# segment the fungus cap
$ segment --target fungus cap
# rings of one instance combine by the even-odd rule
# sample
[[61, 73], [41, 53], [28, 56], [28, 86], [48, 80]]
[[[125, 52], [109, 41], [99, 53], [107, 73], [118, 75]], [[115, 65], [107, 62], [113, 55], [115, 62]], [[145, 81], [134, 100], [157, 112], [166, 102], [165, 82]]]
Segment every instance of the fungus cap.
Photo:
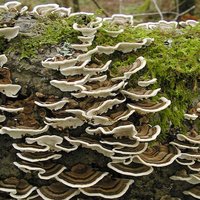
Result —
[[11, 191], [10, 196], [16, 199], [25, 199], [38, 188], [36, 187], [31, 185], [25, 180], [21, 179], [16, 186], [16, 193], [12, 193]]
[[134, 63], [128, 67], [127, 68], [125, 72], [123, 72], [123, 76], [121, 77], [112, 78], [111, 80], [113, 81], [124, 80], [124, 81], [130, 78], [131, 76], [132, 75], [136, 73], [142, 69], [146, 66], [146, 59], [145, 61], [144, 57], [140, 56], [141, 57], [138, 57]]
[[8, 41], [14, 38], [18, 35], [20, 28], [19, 26], [14, 26], [16, 27], [12, 27], [0, 28], [0, 34], [4, 36], [4, 38], [8, 39]]
[[122, 121], [123, 122], [118, 122], [110, 126], [99, 126], [96, 128], [87, 127], [86, 130], [87, 133], [92, 135], [97, 134], [109, 135], [113, 135], [115, 137], [123, 137], [135, 138], [135, 136], [137, 133], [137, 131], [135, 127], [132, 123], [126, 123]]
[[80, 188], [79, 190], [84, 194], [88, 196], [94, 196], [110, 199], [118, 198], [122, 196], [126, 193], [130, 186], [134, 181], [129, 179], [112, 179], [111, 177], [107, 176], [105, 177], [95, 185], [87, 188]]
[[12, 163], [16, 166], [21, 170], [26, 173], [30, 173], [32, 171], [38, 171], [38, 176], [40, 179], [47, 180], [52, 179], [59, 175], [61, 173], [67, 168], [61, 164], [57, 163], [53, 163], [52, 161], [41, 162], [43, 161], [37, 162], [30, 162], [22, 160], [22, 161]]
[[133, 162], [127, 165], [126, 165], [122, 163], [119, 163], [111, 162], [107, 164], [108, 167], [118, 173], [124, 175], [137, 177], [138, 176], [143, 176], [148, 175], [153, 172], [153, 167], [144, 165], [145, 164], [137, 163], [133, 163]]
[[142, 154], [147, 149], [148, 145], [148, 143], [139, 143], [137, 146], [133, 147], [126, 147], [118, 146], [113, 149], [113, 152], [124, 155], [135, 155]]
[[101, 172], [94, 169], [84, 164], [78, 163], [71, 168], [71, 171], [67, 171], [69, 170], [63, 172], [56, 177], [56, 180], [70, 187], [75, 188], [83, 188], [90, 187], [94, 185], [102, 179], [107, 175], [108, 175], [108, 172]]
[[34, 7], [31, 13], [36, 17], [44, 16], [59, 8], [59, 5], [57, 4], [44, 4], [42, 5], [38, 5]]
[[129, 88], [128, 90], [122, 90], [121, 93], [132, 100], [136, 101], [140, 100], [145, 99], [156, 96], [157, 94], [161, 89], [162, 88], [158, 88], [154, 90], [145, 90], [140, 88], [136, 89]]
[[148, 166], [161, 167], [163, 167], [169, 165], [174, 162], [174, 160], [180, 156], [181, 154], [180, 150], [175, 147], [170, 145], [171, 146], [158, 145], [160, 146], [155, 146], [150, 148], [150, 147], [144, 152], [138, 155], [136, 155], [137, 159], [142, 163]]
[[53, 152], [33, 152], [35, 153], [28, 152], [24, 152], [22, 153], [18, 153], [16, 154], [20, 159], [31, 162], [46, 161], [52, 159], [58, 159], [62, 157], [62, 155], [60, 154], [56, 154]]
[[55, 57], [53, 58], [47, 58], [46, 60], [42, 61], [42, 65], [43, 67], [55, 70], [60, 70], [73, 66], [77, 63], [77, 58], [67, 59], [65, 59], [61, 61], [57, 61], [56, 62]]
[[0, 134], [7, 134], [11, 137], [15, 139], [20, 138], [27, 134], [28, 135], [37, 135], [45, 132], [48, 131], [49, 125], [44, 126], [43, 128], [39, 129], [23, 128], [16, 128], [2, 127], [0, 130]]
[[45, 152], [49, 150], [49, 147], [47, 146], [41, 146], [37, 144], [30, 144], [22, 143], [16, 144], [18, 143], [13, 143], [12, 145], [15, 149], [20, 151], [23, 152]]
[[0, 55], [0, 67], [2, 67], [6, 62], [7, 64], [7, 56], [6, 58], [5, 54], [1, 54], [3, 55]]
[[114, 30], [116, 31], [104, 29], [105, 32], [110, 36], [115, 38], [116, 37], [120, 34], [124, 32], [124, 29]]
[[51, 110], [56, 110], [54, 111], [61, 109], [63, 107], [64, 107], [65, 104], [69, 102], [70, 101], [66, 98], [63, 98], [63, 99], [57, 102], [50, 103], [48, 102], [49, 103], [44, 102], [46, 103], [35, 101], [34, 103], [39, 106], [42, 107], [47, 108]]
[[43, 186], [37, 189], [37, 192], [42, 199], [49, 200], [53, 200], [57, 199], [68, 200], [79, 194], [81, 192], [77, 189], [73, 189], [68, 187], [67, 186], [59, 182], [55, 182], [48, 186]]
[[198, 117], [199, 116], [194, 113], [192, 114], [185, 113], [184, 116], [185, 119], [190, 120], [196, 120]]
[[76, 117], [73, 117], [69, 116], [71, 117], [59, 118], [49, 118], [47, 117], [45, 118], [47, 122], [44, 122], [48, 125], [53, 127], [54, 128], [58, 129], [61, 128], [59, 129], [72, 128], [77, 128], [78, 126], [82, 126], [84, 123], [84, 121]]
[[158, 125], [157, 125], [153, 127], [152, 127], [149, 125], [145, 124], [141, 126], [140, 127], [137, 131], [136, 135], [133, 137], [136, 138], [138, 141], [143, 142], [149, 142], [155, 140], [157, 137], [161, 132], [161, 127]]
[[195, 198], [198, 199], [200, 199], [200, 186], [198, 185], [196, 186], [195, 186], [192, 188], [183, 192], [185, 195], [190, 195]]
[[8, 178], [4, 180], [0, 181], [0, 191], [5, 192], [7, 192], [15, 194], [17, 193], [16, 189], [16, 185], [19, 183], [19, 179], [18, 179], [15, 177], [11, 177], [9, 178]]
[[123, 88], [124, 86], [125, 88], [126, 83], [123, 81], [120, 82], [111, 86], [103, 87], [101, 87], [97, 89], [92, 90], [94, 89], [90, 88], [92, 89], [87, 88], [90, 90], [85, 89], [78, 93], [72, 93], [72, 97], [73, 96], [77, 98], [81, 98], [87, 96], [91, 96], [95, 98], [101, 97], [116, 96], [117, 94], [113, 92], [117, 92], [116, 91]]
[[4, 94], [8, 97], [12, 97], [12, 98], [16, 97], [16, 95], [19, 91], [21, 88], [21, 86], [20, 85], [12, 84], [0, 84], [0, 92]]
[[138, 81], [138, 85], [142, 87], [146, 87], [157, 82], [157, 80], [158, 79], [154, 78], [150, 80]]
[[171, 103], [172, 102], [164, 97], [161, 97], [159, 102], [158, 103], [146, 102], [142, 103], [141, 101], [141, 103], [127, 104], [127, 106], [131, 109], [135, 110], [139, 112], [146, 113], [153, 113], [158, 112], [167, 108]]
[[107, 157], [111, 157], [114, 153], [110, 147], [106, 145], [102, 144], [98, 141], [92, 138], [86, 137], [82, 137], [84, 136], [75, 138], [74, 137], [64, 136], [65, 139], [73, 145], [78, 145], [78, 146], [80, 145], [85, 148], [91, 149], [97, 151], [97, 152], [102, 154]]

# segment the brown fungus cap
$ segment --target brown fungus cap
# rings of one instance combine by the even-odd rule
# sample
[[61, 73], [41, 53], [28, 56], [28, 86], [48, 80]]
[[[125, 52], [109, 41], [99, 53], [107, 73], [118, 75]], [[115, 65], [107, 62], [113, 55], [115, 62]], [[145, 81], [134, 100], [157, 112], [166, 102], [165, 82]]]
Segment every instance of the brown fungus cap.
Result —
[[189, 195], [197, 199], [200, 199], [200, 185], [196, 185], [198, 186], [195, 186], [192, 188], [188, 190], [183, 192], [185, 195]]
[[102, 144], [97, 140], [93, 138], [84, 136], [78, 137], [74, 138], [76, 137], [65, 136], [64, 138], [70, 143], [73, 145], [75, 145], [80, 146], [80, 145], [85, 148], [91, 149], [97, 151], [97, 152], [102, 154], [107, 157], [109, 157], [115, 153], [112, 151], [112, 147], [111, 147], [108, 145]]
[[16, 190], [16, 186], [19, 182], [19, 178], [18, 180], [16, 177], [12, 177], [8, 178], [4, 180], [0, 181], [0, 191], [7, 192], [15, 193], [17, 192]]
[[42, 146], [35, 143], [33, 144], [19, 143], [20, 144], [14, 143], [12, 144], [15, 149], [20, 151], [22, 152], [26, 151], [24, 152], [44, 152], [49, 150], [50, 149], [46, 146]]
[[140, 113], [140, 112], [143, 113], [153, 113], [158, 112], [167, 108], [171, 103], [172, 102], [164, 97], [161, 97], [159, 102], [144, 101], [142, 102], [128, 104], [128, 107], [134, 110], [135, 110]]
[[199, 150], [187, 149], [185, 151], [181, 153], [181, 158], [192, 160], [191, 159], [193, 160], [196, 159], [200, 159], [200, 150], [198, 149]]
[[37, 189], [37, 191], [40, 197], [42, 197], [42, 199], [49, 200], [68, 200], [75, 196], [79, 194], [80, 192], [79, 190], [70, 188], [63, 184], [59, 182], [55, 182], [57, 183], [52, 183], [51, 185], [47, 186], [42, 186], [41, 188]]
[[23, 160], [31, 162], [46, 161], [52, 159], [57, 159], [61, 158], [62, 155], [60, 154], [56, 154], [53, 152], [37, 152], [33, 153], [27, 152], [23, 152], [21, 153], [17, 153], [17, 156]]
[[196, 150], [194, 149], [198, 150], [199, 148], [199, 144], [195, 143], [192, 143], [187, 140], [183, 141], [185, 140], [180, 141], [182, 140], [175, 140], [169, 143], [173, 145], [174, 145], [179, 148], [182, 149], [191, 149]]
[[140, 162], [148, 166], [162, 167], [172, 164], [175, 159], [181, 155], [181, 154], [180, 150], [173, 146], [169, 145], [170, 146], [162, 145], [157, 145], [159, 146], [150, 147], [144, 152], [136, 157], [140, 160]]
[[139, 127], [137, 127], [137, 134], [134, 136], [138, 141], [143, 142], [147, 142], [155, 140], [160, 133], [161, 131], [161, 127], [158, 125], [157, 125], [153, 127], [147, 124], [145, 124]]
[[195, 161], [195, 163], [191, 165], [190, 165], [187, 167], [193, 171], [195, 171], [200, 172], [200, 161]]
[[180, 164], [180, 165], [184, 165], [189, 166], [194, 164], [196, 162], [193, 160], [183, 159], [180, 157], [176, 159], [176, 162]]
[[192, 130], [192, 131], [187, 134], [188, 135], [179, 134], [177, 135], [177, 139], [181, 141], [187, 141], [191, 143], [200, 144], [200, 136], [196, 131]]
[[143, 164], [139, 163], [135, 163], [133, 162], [127, 165], [126, 163], [126, 165], [122, 163], [118, 163], [110, 162], [107, 166], [111, 169], [120, 174], [126, 175], [129, 176], [141, 176], [148, 175], [153, 172], [153, 168], [151, 166], [147, 166]]
[[124, 138], [105, 137], [107, 138], [101, 138], [100, 143], [114, 146], [130, 147], [135, 147], [139, 145], [139, 141], [135, 139], [131, 139], [123, 137]]
[[51, 162], [53, 161], [37, 162], [33, 162], [23, 161], [23, 160], [18, 162], [14, 162], [14, 165], [18, 167], [20, 169], [25, 172], [36, 171], [38, 171], [38, 177], [41, 179], [47, 180], [51, 179], [55, 177], [64, 171], [67, 168], [63, 165], [58, 163]]
[[124, 147], [118, 146], [113, 149], [113, 152], [125, 155], [135, 155], [143, 153], [147, 149], [148, 145], [148, 143], [139, 143], [137, 146], [133, 147]]
[[139, 88], [140, 87], [136, 88], [128, 88], [127, 90], [123, 90], [120, 92], [128, 98], [134, 101], [136, 101], [149, 98], [157, 95], [157, 94], [160, 90], [160, 88], [153, 90], [147, 90], [143, 88]]
[[106, 82], [106, 81], [102, 83], [101, 82], [97, 84], [88, 85], [84, 85], [84, 88], [85, 86], [86, 90], [82, 90], [82, 91], [78, 93], [72, 93], [73, 96], [77, 98], [80, 98], [88, 96], [88, 97], [92, 97], [97, 98], [101, 97], [105, 98], [110, 96], [114, 96], [118, 95], [115, 93], [120, 89], [121, 89], [126, 85], [124, 81], [122, 81], [116, 84], [112, 84], [111, 82]]
[[17, 185], [16, 188], [17, 193], [16, 194], [12, 193], [10, 193], [10, 196], [17, 199], [26, 199], [31, 193], [37, 189], [37, 187], [31, 185], [25, 180], [21, 179]]
[[128, 119], [135, 111], [130, 109], [126, 109], [126, 107], [124, 111], [124, 109], [120, 109], [116, 110], [116, 112], [105, 115], [103, 115], [93, 116], [91, 121], [90, 124], [93, 125], [111, 125], [119, 121], [123, 121]]
[[80, 188], [79, 190], [84, 194], [88, 196], [95, 196], [104, 198], [109, 199], [113, 199], [118, 198], [122, 196], [126, 193], [129, 188], [130, 185], [134, 182], [133, 180], [125, 179], [116, 179], [109, 177], [111, 176], [107, 176], [104, 178], [95, 185], [87, 188]]
[[119, 77], [112, 78], [111, 80], [113, 81], [124, 80], [124, 81], [130, 78], [131, 76], [132, 75], [136, 73], [145, 67], [146, 63], [146, 59], [145, 61], [144, 57], [140, 56], [141, 57], [138, 57], [134, 63], [128, 66], [127, 66], [123, 69], [121, 69], [121, 70], [123, 74], [123, 76]]
[[131, 122], [127, 121], [119, 121], [121, 122], [117, 122], [112, 125], [104, 126], [99, 126], [96, 128], [94, 128], [90, 127], [86, 128], [86, 132], [91, 135], [99, 134], [106, 135], [113, 135], [115, 137], [120, 137], [118, 138], [124, 137], [135, 138], [135, 136], [137, 133], [137, 131], [135, 127]]
[[75, 188], [83, 188], [92, 186], [99, 182], [102, 179], [107, 175], [108, 175], [108, 172], [101, 172], [94, 169], [84, 164], [78, 163], [71, 168], [71, 171], [66, 170], [57, 176], [56, 179], [60, 182], [70, 187]]

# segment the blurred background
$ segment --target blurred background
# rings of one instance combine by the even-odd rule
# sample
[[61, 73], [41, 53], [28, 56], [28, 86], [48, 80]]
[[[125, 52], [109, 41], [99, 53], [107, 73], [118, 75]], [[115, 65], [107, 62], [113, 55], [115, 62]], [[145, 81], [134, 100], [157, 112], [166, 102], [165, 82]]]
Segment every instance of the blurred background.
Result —
[[[182, 20], [193, 19], [198, 20], [200, 17], [200, 0], [18, 0], [26, 5], [28, 5], [30, 10], [36, 5], [41, 4], [52, 3], [56, 3], [62, 6], [68, 7], [72, 7], [73, 12], [83, 11], [88, 12], [93, 12], [99, 15], [106, 16], [110, 16], [115, 13], [131, 14], [136, 18], [142, 18], [144, 21], [149, 20], [153, 20], [153, 19], [157, 20], [162, 18], [168, 20]], [[8, 0], [0, 0], [0, 4], [10, 1]]]

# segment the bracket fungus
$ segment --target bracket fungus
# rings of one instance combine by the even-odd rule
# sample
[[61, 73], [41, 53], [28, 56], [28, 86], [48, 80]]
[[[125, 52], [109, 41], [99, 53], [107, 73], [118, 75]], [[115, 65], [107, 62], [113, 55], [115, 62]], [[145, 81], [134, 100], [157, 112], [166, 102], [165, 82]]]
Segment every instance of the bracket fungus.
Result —
[[80, 31], [81, 32], [83, 36], [90, 37], [94, 35], [95, 35], [95, 34], [97, 31], [102, 25], [102, 23], [98, 24], [98, 26], [94, 27], [78, 27], [80, 26], [76, 23], [73, 24], [73, 29], [77, 31]]
[[200, 199], [200, 191], [199, 193], [200, 189], [200, 186], [198, 185], [190, 189], [183, 192], [185, 195], [190, 195], [195, 198], [198, 199]]
[[46, 125], [44, 127], [40, 129], [36, 129], [26, 128], [27, 127], [23, 128], [18, 128], [2, 127], [0, 130], [0, 134], [7, 134], [11, 137], [15, 139], [18, 138], [20, 138], [25, 135], [37, 135], [43, 133], [47, 131], [49, 127], [50, 126]]
[[96, 170], [85, 165], [80, 163], [77, 164], [71, 168], [71, 171], [65, 170], [67, 171], [64, 171], [56, 177], [56, 181], [57, 180], [65, 185], [66, 185], [73, 188], [86, 188], [94, 185], [97, 183], [107, 175], [108, 175], [108, 172], [104, 172], [96, 171]]
[[135, 134], [136, 136], [137, 131], [134, 125], [133, 124], [126, 121], [121, 121], [123, 122], [118, 122], [113, 124], [109, 126], [100, 126], [96, 128], [94, 128], [90, 127], [86, 128], [86, 132], [89, 134], [93, 135], [98, 134], [109, 135], [113, 135], [115, 137], [125, 137], [134, 138]]
[[59, 8], [59, 5], [57, 4], [45, 4], [41, 5], [38, 5], [34, 7], [31, 13], [36, 17], [44, 16], [54, 11]]
[[47, 108], [51, 110], [56, 110], [54, 111], [61, 109], [63, 107], [64, 107], [65, 104], [69, 102], [67, 98], [63, 98], [62, 100], [55, 102], [41, 102], [35, 101], [35, 104], [41, 107], [43, 107]]
[[10, 196], [14, 198], [15, 199], [26, 199], [31, 193], [37, 189], [37, 187], [30, 185], [26, 180], [22, 179], [21, 180], [14, 177], [11, 177], [4, 180], [5, 181], [0, 181], [0, 191], [4, 191], [10, 193]]
[[160, 100], [161, 101], [157, 103], [153, 103], [148, 101], [141, 103], [143, 102], [132, 104], [131, 104], [126, 105], [131, 109], [135, 110], [139, 112], [146, 113], [150, 113], [154, 112], [152, 113], [158, 112], [162, 110], [167, 108], [171, 103], [172, 102], [164, 97], [161, 97]]
[[171, 146], [167, 146], [161, 145], [160, 146], [156, 146], [151, 148], [150, 147], [145, 151], [139, 155], [136, 156], [139, 161], [144, 164], [148, 166], [161, 167], [163, 167], [169, 165], [177, 158], [181, 155], [181, 154], [180, 150], [175, 147]]
[[37, 192], [42, 199], [49, 200], [53, 200], [57, 199], [62, 200], [68, 200], [77, 195], [81, 192], [77, 189], [70, 188], [63, 184], [58, 182], [55, 182], [48, 186], [42, 186], [42, 187], [37, 189]]
[[57, 159], [61, 158], [62, 155], [60, 154], [56, 154], [53, 152], [33, 152], [35, 153], [27, 152], [21, 152], [23, 153], [18, 153], [16, 154], [20, 159], [31, 162], [46, 161], [52, 159]]
[[4, 38], [8, 39], [8, 41], [9, 41], [17, 36], [19, 32], [20, 28], [19, 26], [14, 26], [16, 27], [10, 27], [0, 28], [0, 34], [4, 36]]
[[15, 162], [14, 161], [14, 165], [18, 167], [21, 170], [25, 172], [38, 171], [38, 176], [40, 179], [47, 180], [52, 179], [59, 175], [61, 173], [67, 168], [61, 164], [55, 163], [51, 162], [53, 161], [48, 161], [32, 162], [21, 160], [23, 161]]
[[113, 51], [120, 51], [124, 53], [127, 53], [132, 51], [135, 50], [142, 48], [144, 46], [149, 46], [154, 40], [151, 38], [146, 38], [144, 39], [140, 42], [121, 42], [117, 44], [114, 46], [97, 46], [98, 52], [98, 53], [102, 54], [103, 53], [109, 55], [113, 53], [115, 52]]
[[[3, 65], [7, 63], [8, 59], [7, 58], [4, 54], [0, 55], [0, 65], [2, 68], [0, 68], [1, 69], [0, 73], [3, 77], [5, 72], [6, 76], [5, 74], [5, 78], [4, 82], [2, 79], [0, 82], [0, 92], [4, 94], [8, 97], [13, 97], [13, 98], [17, 96], [17, 94], [21, 88], [21, 86], [16, 84], [12, 84], [12, 81], [10, 79], [10, 72], [7, 68], [3, 68], [3, 66]], [[3, 71], [4, 69], [4, 73]]]
[[124, 195], [130, 186], [134, 181], [133, 180], [125, 179], [114, 179], [108, 176], [106, 176], [106, 177], [97, 183], [97, 184], [87, 188], [80, 188], [79, 190], [84, 194], [88, 196], [97, 196], [102, 197], [108, 199], [118, 198]]
[[109, 164], [108, 162], [108, 167], [113, 170], [120, 174], [126, 175], [129, 176], [135, 176], [133, 177], [148, 175], [153, 172], [153, 168], [151, 166], [147, 166], [143, 164], [139, 163], [135, 163], [133, 162], [129, 164], [126, 164], [126, 165], [122, 163], [110, 162]]
[[77, 149], [78, 147], [79, 146], [68, 145], [70, 144], [66, 145], [66, 142], [62, 147], [63, 139], [63, 138], [59, 136], [55, 135], [44, 135], [42, 136], [31, 138], [26, 138], [26, 142], [29, 144], [32, 144], [36, 142], [38, 145], [42, 146], [46, 146], [47, 148], [47, 150], [58, 151], [62, 151], [60, 150], [67, 152], [73, 151]]
[[0, 55], [0, 67], [3, 67], [4, 64], [7, 63], [7, 56], [6, 58], [5, 54], [1, 54], [3, 55]]
[[118, 14], [114, 14], [110, 17], [105, 18], [104, 17], [103, 22], [108, 22], [112, 25], [120, 25], [118, 26], [131, 25], [132, 27], [133, 23], [133, 17], [132, 15]]
[[78, 137], [80, 138], [69, 137], [65, 136], [64, 138], [73, 145], [78, 145], [78, 146], [80, 145], [85, 148], [91, 149], [98, 152], [99, 153], [103, 154], [104, 156], [109, 157], [115, 153], [111, 150], [113, 149], [107, 145], [102, 144], [98, 141], [94, 139], [87, 137]]
[[157, 79], [155, 78], [148, 80], [141, 81], [143, 80], [138, 81], [138, 85], [142, 87], [146, 87], [157, 82]]

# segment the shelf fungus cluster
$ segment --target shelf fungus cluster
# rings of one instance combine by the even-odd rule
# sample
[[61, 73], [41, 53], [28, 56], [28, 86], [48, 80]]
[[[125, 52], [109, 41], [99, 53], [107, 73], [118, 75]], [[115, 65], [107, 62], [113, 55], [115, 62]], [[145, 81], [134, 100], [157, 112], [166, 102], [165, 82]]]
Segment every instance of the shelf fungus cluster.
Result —
[[170, 143], [175, 146], [181, 150], [181, 154], [179, 158], [176, 160], [179, 164], [183, 166], [183, 168], [181, 171], [177, 171], [177, 173], [171, 177], [172, 180], [176, 180], [188, 182], [188, 183], [193, 184], [191, 188], [183, 192], [185, 195], [189, 195], [192, 196], [197, 199], [200, 199], [200, 137], [198, 133], [194, 130], [191, 130], [188, 134], [184, 135], [182, 134], [178, 134], [177, 136], [177, 140], [176, 140]]
[[[14, 100], [20, 92], [21, 86], [12, 83], [9, 69], [3, 66], [7, 63], [7, 58], [4, 54], [0, 56], [0, 91], [2, 98], [0, 108], [0, 134], [2, 138], [8, 135], [13, 139], [12, 146], [16, 154], [16, 160], [11, 164], [25, 176], [9, 177], [0, 181], [0, 192], [7, 192], [13, 199], [42, 200], [67, 200], [79, 195], [112, 199], [122, 197], [134, 183], [134, 179], [151, 174], [156, 167], [164, 167], [172, 164], [175, 160], [179, 163], [188, 167], [186, 174], [173, 176], [173, 180], [184, 180], [195, 185], [193, 189], [183, 192], [200, 199], [199, 189], [200, 177], [199, 173], [200, 169], [199, 148], [200, 140], [199, 135], [193, 132], [187, 135], [178, 134], [176, 140], [167, 145], [155, 142], [161, 131], [159, 124], [152, 126], [149, 119], [156, 113], [168, 108], [172, 104], [170, 100], [161, 95], [157, 97], [162, 88], [151, 87], [158, 80], [154, 77], [146, 80], [135, 78], [135, 83], [130, 85], [130, 80], [142, 73], [146, 66], [146, 61], [144, 57], [140, 56], [131, 64], [123, 67], [123, 73], [114, 76], [111, 71], [113, 55], [116, 52], [123, 57], [125, 53], [136, 52], [142, 48], [148, 48], [154, 42], [154, 38], [142, 38], [133, 42], [120, 42], [112, 46], [106, 46], [94, 45], [96, 34], [101, 27], [106, 24], [110, 25], [111, 30], [105, 29], [104, 33], [114, 38], [123, 33], [125, 25], [133, 26], [133, 18], [129, 15], [114, 15], [108, 18], [95, 17], [93, 13], [71, 13], [71, 8], [62, 8], [56, 4], [38, 5], [30, 12], [17, 1], [7, 3], [0, 7], [0, 12], [15, 12], [21, 15], [29, 13], [29, 17], [38, 18], [55, 13], [59, 16], [73, 19], [77, 17], [92, 17], [83, 24], [76, 22], [70, 28], [80, 34], [78, 38], [81, 44], [68, 44], [73, 53], [64, 55], [62, 53], [43, 60], [40, 64], [48, 71], [55, 70], [55, 80], [50, 76], [50, 87], [59, 90], [60, 96], [49, 96], [36, 91], [27, 98], [21, 95], [19, 99]], [[179, 25], [175, 22], [169, 22], [161, 21], [157, 23], [140, 24], [134, 28], [141, 27], [151, 29], [159, 28], [164, 29], [172, 29]], [[12, 32], [8, 27], [0, 28], [0, 33], [9, 40], [17, 36], [21, 27], [11, 27], [17, 32]], [[183, 27], [196, 25], [193, 21], [178, 24]], [[194, 119], [199, 115], [185, 114], [185, 119]], [[102, 157], [104, 164], [98, 164], [96, 157]], [[91, 153], [94, 158], [88, 158]]]
[[[7, 57], [3, 54], [1, 55], [0, 56], [0, 73], [1, 77], [0, 82], [0, 93], [5, 96], [7, 97], [16, 98], [18, 93], [21, 88], [21, 86], [16, 84], [12, 84], [10, 70], [7, 68], [2, 66], [7, 63]], [[1, 111], [0, 118], [0, 122], [4, 122], [6, 120], [6, 116], [5, 113], [15, 113], [19, 112], [23, 110], [23, 108], [15, 108], [3, 105], [0, 105], [0, 113]], [[1, 130], [0, 128], [0, 132], [1, 134]]]

